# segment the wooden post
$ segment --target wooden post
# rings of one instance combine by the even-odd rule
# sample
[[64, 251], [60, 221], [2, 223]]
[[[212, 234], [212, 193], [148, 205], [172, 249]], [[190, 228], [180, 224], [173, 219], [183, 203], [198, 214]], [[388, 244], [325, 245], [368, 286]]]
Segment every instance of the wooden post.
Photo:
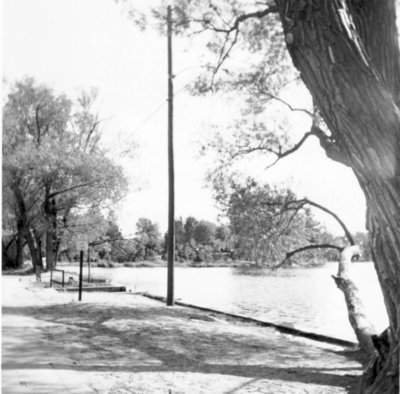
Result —
[[175, 248], [174, 220], [175, 212], [174, 178], [174, 160], [173, 137], [173, 85], [172, 62], [172, 31], [171, 10], [171, 6], [167, 6], [167, 39], [168, 61], [168, 176], [169, 184], [168, 215], [168, 228], [167, 251], [167, 256], [168, 260], [167, 267], [168, 272], [167, 279], [167, 306], [174, 306], [174, 270]]
[[83, 257], [84, 253], [82, 249], [80, 252], [80, 265], [79, 282], [79, 295], [78, 300], [81, 301], [82, 299], [82, 283], [83, 265]]
[[88, 283], [90, 283], [90, 270], [91, 266], [90, 257], [90, 246], [87, 251], [87, 255], [88, 269]]

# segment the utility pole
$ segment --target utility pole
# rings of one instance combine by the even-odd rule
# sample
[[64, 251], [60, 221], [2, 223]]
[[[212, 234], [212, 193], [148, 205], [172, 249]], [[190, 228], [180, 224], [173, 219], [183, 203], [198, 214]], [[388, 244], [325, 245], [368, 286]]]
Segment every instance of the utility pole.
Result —
[[169, 193], [168, 206], [168, 228], [167, 251], [168, 262], [167, 267], [168, 272], [167, 279], [167, 306], [174, 306], [174, 271], [175, 249], [175, 225], [174, 221], [175, 213], [174, 171], [174, 160], [173, 137], [173, 85], [172, 62], [172, 31], [171, 10], [171, 6], [167, 6], [167, 38], [168, 60], [168, 182], [168, 189]]

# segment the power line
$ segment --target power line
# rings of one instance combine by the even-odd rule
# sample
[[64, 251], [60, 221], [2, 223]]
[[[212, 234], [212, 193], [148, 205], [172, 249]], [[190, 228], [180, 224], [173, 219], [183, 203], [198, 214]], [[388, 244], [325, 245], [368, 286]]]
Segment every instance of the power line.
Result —
[[[168, 98], [164, 100], [151, 112], [149, 114], [134, 130], [127, 135], [125, 137], [120, 143], [122, 145], [128, 142], [128, 141], [132, 136], [132, 135], [136, 133], [144, 127], [168, 102]], [[130, 151], [129, 150], [125, 150], [125, 151], [118, 153], [114, 159], [115, 160], [117, 160], [121, 158], [126, 154]], [[184, 85], [181, 89], [174, 93], [173, 97], [175, 97], [186, 89], [188, 89], [188, 85]]]

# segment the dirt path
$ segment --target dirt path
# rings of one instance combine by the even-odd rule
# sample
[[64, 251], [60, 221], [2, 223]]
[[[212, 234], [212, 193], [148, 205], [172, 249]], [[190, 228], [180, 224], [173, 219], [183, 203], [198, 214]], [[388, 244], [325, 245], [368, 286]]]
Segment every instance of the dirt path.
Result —
[[361, 364], [343, 355], [343, 348], [281, 334], [272, 329], [252, 326], [182, 307], [169, 308], [155, 301], [130, 294], [84, 293], [84, 302], [76, 303], [77, 294], [60, 294], [53, 290], [33, 287], [31, 278], [3, 277], [2, 356], [2, 388], [5, 393], [197, 393], [346, 393], [355, 385], [361, 372]]

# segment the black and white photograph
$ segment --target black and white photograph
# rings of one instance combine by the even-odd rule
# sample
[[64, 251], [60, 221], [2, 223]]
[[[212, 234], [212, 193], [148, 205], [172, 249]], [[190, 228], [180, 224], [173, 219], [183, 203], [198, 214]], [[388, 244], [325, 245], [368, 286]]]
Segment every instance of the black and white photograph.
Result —
[[2, 30], [2, 242], [1, 393], [6, 394], [251, 394], [337, 394], [399, 394], [400, 323], [400, 89], [400, 0], [1, 0]]

